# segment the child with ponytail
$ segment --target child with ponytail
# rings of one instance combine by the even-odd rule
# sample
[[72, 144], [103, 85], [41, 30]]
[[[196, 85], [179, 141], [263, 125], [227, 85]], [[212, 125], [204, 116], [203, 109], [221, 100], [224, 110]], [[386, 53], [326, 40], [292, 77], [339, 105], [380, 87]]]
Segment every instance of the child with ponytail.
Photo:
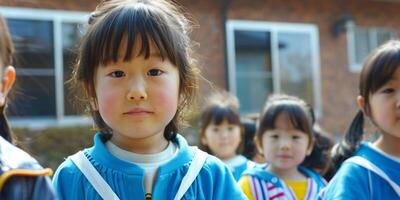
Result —
[[[359, 200], [366, 199], [400, 199], [400, 175], [399, 171], [400, 167], [400, 41], [390, 41], [375, 50], [367, 59], [361, 73], [359, 83], [359, 95], [357, 99], [359, 110], [345, 136], [344, 140], [334, 147], [332, 160], [335, 165], [335, 169], [339, 169], [327, 187], [320, 195], [325, 199], [355, 199]], [[377, 140], [371, 143], [362, 141], [364, 133], [364, 118], [369, 119], [378, 130], [380, 134]]]

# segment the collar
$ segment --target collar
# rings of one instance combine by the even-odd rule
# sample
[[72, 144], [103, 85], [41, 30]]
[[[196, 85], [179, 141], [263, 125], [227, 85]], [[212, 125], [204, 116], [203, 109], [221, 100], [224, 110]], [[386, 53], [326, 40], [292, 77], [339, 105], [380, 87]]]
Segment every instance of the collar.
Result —
[[[98, 132], [94, 137], [94, 146], [88, 149], [84, 150], [90, 161], [92, 158], [97, 164], [125, 173], [130, 174], [143, 175], [145, 170], [136, 164], [125, 161], [118, 158], [111, 154], [107, 149], [104, 143], [101, 138]], [[181, 135], [177, 134], [176, 138], [175, 138], [170, 142], [174, 142], [177, 145], [179, 149], [176, 156], [168, 162], [160, 166], [158, 170], [158, 174], [160, 175], [169, 173], [178, 169], [184, 165], [187, 164], [188, 166], [194, 155], [194, 149], [189, 147], [185, 139]]]

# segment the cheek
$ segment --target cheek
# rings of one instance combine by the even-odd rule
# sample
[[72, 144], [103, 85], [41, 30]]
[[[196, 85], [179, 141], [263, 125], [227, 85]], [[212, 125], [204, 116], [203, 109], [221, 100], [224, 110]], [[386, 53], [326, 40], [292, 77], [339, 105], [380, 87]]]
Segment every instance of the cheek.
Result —
[[109, 114], [117, 111], [116, 108], [117, 103], [118, 105], [118, 101], [116, 101], [116, 97], [118, 96], [118, 91], [114, 89], [108, 88], [106, 86], [98, 85], [98, 87], [96, 87], [96, 91], [99, 91], [96, 93], [97, 97], [97, 105], [96, 103], [97, 108], [100, 112], [100, 114], [104, 117], [108, 116]]
[[152, 87], [152, 91], [148, 91], [149, 93], [151, 92], [153, 97], [153, 100], [157, 106], [175, 114], [176, 111], [178, 106], [178, 99], [179, 93], [178, 82], [170, 81], [166, 81], [162, 83], [158, 83], [160, 84]]

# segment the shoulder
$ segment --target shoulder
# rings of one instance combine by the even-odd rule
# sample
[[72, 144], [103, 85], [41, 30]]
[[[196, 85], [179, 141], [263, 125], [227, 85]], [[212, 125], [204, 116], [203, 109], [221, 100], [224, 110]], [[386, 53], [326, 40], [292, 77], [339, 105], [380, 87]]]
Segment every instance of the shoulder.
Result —
[[53, 183], [56, 184], [61, 183], [59, 182], [67, 181], [72, 179], [74, 180], [82, 175], [81, 171], [78, 168], [72, 161], [68, 156], [64, 162], [60, 164], [55, 173], [53, 179]]
[[368, 174], [367, 176], [368, 171], [364, 168], [360, 166], [353, 163], [348, 163], [344, 162], [331, 181], [329, 183], [325, 189], [324, 193], [325, 199], [333, 199], [337, 198], [348, 199], [367, 199], [368, 181]]
[[217, 158], [211, 155], [207, 154], [207, 158], [201, 171], [199, 176], [204, 181], [202, 186], [206, 188], [209, 187], [213, 194], [213, 199], [245, 199], [245, 197], [236, 181], [228, 167], [221, 161]]
[[0, 163], [3, 167], [1, 168], [6, 169], [30, 169], [35, 170], [42, 169], [42, 168], [38, 162], [26, 152], [16, 147], [12, 144], [5, 140], [4, 138], [0, 137]]

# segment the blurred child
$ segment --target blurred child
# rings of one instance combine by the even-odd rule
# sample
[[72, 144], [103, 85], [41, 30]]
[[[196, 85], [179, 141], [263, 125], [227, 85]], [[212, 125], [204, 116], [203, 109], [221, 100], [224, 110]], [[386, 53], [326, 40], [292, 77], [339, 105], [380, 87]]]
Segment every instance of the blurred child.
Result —
[[[251, 169], [245, 172], [239, 181], [239, 185], [250, 200], [255, 199], [316, 199], [319, 191], [325, 186], [325, 182], [321, 176], [316, 172], [303, 166], [310, 164], [305, 162], [306, 157], [310, 155], [313, 149], [315, 139], [312, 128], [312, 115], [306, 103], [302, 100], [295, 97], [283, 95], [277, 95], [269, 98], [260, 116], [259, 124], [256, 136], [256, 143], [261, 152], [263, 153], [267, 164]], [[314, 162], [307, 158], [307, 162]]]
[[306, 159], [304, 162], [304, 166], [310, 168], [314, 170], [323, 176], [325, 180], [329, 181], [332, 176], [330, 169], [331, 165], [331, 156], [330, 154], [333, 144], [332, 140], [328, 136], [316, 122], [315, 115], [314, 111], [311, 105], [308, 105], [312, 118], [313, 132], [315, 140], [313, 149], [310, 155], [306, 157]]
[[246, 158], [255, 162], [256, 163], [263, 163], [265, 162], [264, 158], [258, 151], [255, 142], [256, 126], [256, 119], [254, 119], [249, 117], [245, 117], [241, 119], [243, 130], [243, 135], [244, 133], [243, 140], [243, 150], [242, 155], [246, 157]]
[[90, 17], [86, 33], [83, 37], [78, 55], [78, 62], [74, 72], [74, 80], [85, 91], [87, 102], [99, 132], [95, 135], [93, 147], [79, 152], [69, 158], [58, 167], [54, 179], [54, 185], [61, 199], [206, 199], [243, 199], [242, 194], [228, 168], [217, 159], [187, 144], [186, 140], [177, 133], [182, 121], [182, 113], [196, 95], [198, 74], [191, 57], [191, 42], [189, 38], [189, 23], [180, 9], [170, 1], [158, 0], [112, 0], [101, 2]]
[[[322, 194], [325, 199], [373, 199], [377, 200], [382, 199], [400, 199], [400, 175], [399, 171], [400, 167], [400, 41], [390, 41], [375, 50], [367, 59], [360, 74], [359, 87], [359, 95], [357, 98], [357, 102], [359, 109], [348, 130], [343, 141], [334, 147], [333, 156], [333, 163], [338, 171]], [[379, 138], [372, 143], [366, 142], [362, 142], [364, 131], [364, 116], [371, 120], [372, 124], [376, 126], [380, 134]]]
[[254, 163], [243, 156], [240, 153], [243, 132], [238, 110], [239, 104], [238, 99], [227, 92], [220, 92], [215, 93], [210, 99], [209, 97], [209, 102], [201, 114], [201, 127], [200, 138], [202, 146], [202, 149], [224, 161], [231, 169], [236, 180], [238, 180], [243, 172], [247, 169], [253, 167]]
[[7, 96], [13, 85], [16, 75], [14, 67], [12, 65], [12, 54], [14, 50], [12, 42], [5, 22], [2, 16], [0, 16], [0, 91], [0, 174], [0, 199], [5, 200], [23, 199], [42, 200], [46, 200], [55, 199], [55, 195], [49, 177], [52, 173], [52, 169], [43, 169], [35, 159], [25, 152], [18, 148], [12, 145], [12, 136], [5, 113], [7, 101]]

